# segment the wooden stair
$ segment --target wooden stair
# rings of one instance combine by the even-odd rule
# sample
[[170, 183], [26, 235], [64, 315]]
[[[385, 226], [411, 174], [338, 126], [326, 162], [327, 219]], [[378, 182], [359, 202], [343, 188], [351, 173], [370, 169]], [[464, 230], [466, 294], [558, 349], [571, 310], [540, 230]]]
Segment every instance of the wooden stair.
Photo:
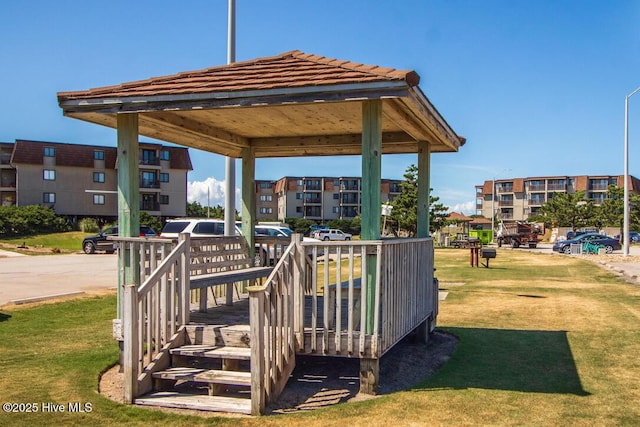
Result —
[[154, 391], [134, 400], [134, 404], [198, 410], [251, 414], [251, 378], [250, 367], [251, 351], [249, 347], [248, 325], [187, 325], [187, 344], [170, 350], [171, 358], [171, 367], [153, 373]]

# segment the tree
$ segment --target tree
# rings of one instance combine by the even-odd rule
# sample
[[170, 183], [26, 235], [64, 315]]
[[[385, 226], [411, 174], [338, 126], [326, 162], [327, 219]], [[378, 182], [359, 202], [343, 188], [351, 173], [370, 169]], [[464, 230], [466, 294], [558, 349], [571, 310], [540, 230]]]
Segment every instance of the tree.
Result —
[[[596, 208], [596, 218], [598, 223], [602, 226], [618, 227], [623, 228], [624, 212], [624, 189], [610, 184], [608, 189], [607, 198]], [[636, 194], [630, 194], [629, 199], [629, 214], [630, 228], [636, 230], [640, 230], [640, 195]]]
[[571, 227], [574, 231], [578, 228], [591, 225], [595, 225], [595, 207], [592, 200], [585, 198], [585, 191], [578, 191], [574, 193], [554, 193], [553, 198], [549, 199], [540, 209], [540, 215], [535, 218], [530, 218], [531, 222], [537, 219], [542, 219], [544, 223], [553, 227]]
[[219, 205], [212, 207], [208, 208], [201, 205], [197, 202], [191, 202], [186, 205], [186, 217], [204, 218], [208, 218], [207, 217], [219, 219], [224, 219], [224, 208]]
[[148, 212], [142, 211], [140, 213], [140, 220], [139, 218], [140, 225], [145, 225], [151, 227], [156, 233], [160, 233], [163, 227], [162, 222], [160, 218], [150, 215]]
[[[397, 226], [398, 230], [405, 230], [410, 237], [415, 236], [417, 229], [417, 197], [418, 187], [417, 178], [418, 168], [412, 164], [407, 169], [404, 175], [404, 181], [400, 184], [401, 190], [401, 194], [395, 198], [389, 203], [393, 208], [389, 217]], [[449, 208], [441, 203], [438, 203], [439, 198], [431, 196], [432, 190], [430, 188], [429, 205], [430, 232], [434, 232], [446, 224], [446, 219]]]

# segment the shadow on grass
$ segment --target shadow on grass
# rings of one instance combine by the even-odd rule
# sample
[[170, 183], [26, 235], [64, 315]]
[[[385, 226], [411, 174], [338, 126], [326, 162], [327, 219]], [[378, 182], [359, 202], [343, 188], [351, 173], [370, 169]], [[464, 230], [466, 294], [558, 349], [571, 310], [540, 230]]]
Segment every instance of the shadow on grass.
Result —
[[1, 311], [0, 314], [0, 322], [8, 320], [12, 317], [11, 316], [3, 313]]
[[442, 328], [459, 337], [458, 347], [449, 361], [432, 377], [417, 388], [422, 390], [437, 389], [464, 389], [471, 388], [505, 390], [525, 392], [571, 394], [582, 396], [590, 395], [582, 386], [565, 331], [542, 331], [465, 328]]

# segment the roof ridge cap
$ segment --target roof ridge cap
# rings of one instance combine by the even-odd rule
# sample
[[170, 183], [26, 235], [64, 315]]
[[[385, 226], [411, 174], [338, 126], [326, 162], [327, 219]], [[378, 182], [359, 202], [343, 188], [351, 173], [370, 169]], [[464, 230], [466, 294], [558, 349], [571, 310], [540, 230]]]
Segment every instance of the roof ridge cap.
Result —
[[[400, 70], [393, 68], [381, 67], [377, 65], [370, 65], [357, 63], [346, 60], [342, 60], [319, 55], [309, 54], [298, 50], [294, 50], [283, 54], [281, 56], [290, 55], [296, 58], [325, 65], [330, 65], [352, 71], [356, 71], [371, 74], [382, 77], [389, 77], [402, 79], [412, 87], [418, 85], [420, 80], [419, 74], [413, 70]], [[376, 71], [378, 70], [385, 70], [383, 71]]]

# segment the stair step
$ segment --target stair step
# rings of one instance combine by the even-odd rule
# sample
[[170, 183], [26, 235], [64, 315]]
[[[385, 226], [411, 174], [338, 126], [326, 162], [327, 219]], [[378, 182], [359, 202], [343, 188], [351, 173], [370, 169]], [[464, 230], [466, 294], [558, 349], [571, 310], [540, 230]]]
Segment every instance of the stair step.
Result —
[[192, 344], [198, 344], [222, 346], [250, 347], [250, 327], [248, 324], [226, 325], [215, 325], [191, 324], [186, 326], [186, 330], [188, 335], [188, 342]]
[[251, 400], [247, 399], [218, 396], [213, 396], [192, 394], [188, 394], [173, 392], [154, 392], [139, 398], [135, 399], [134, 403], [140, 405], [165, 407], [185, 409], [192, 409], [204, 411], [211, 411], [228, 412], [246, 414], [251, 414]]
[[251, 386], [251, 372], [220, 370], [214, 370], [183, 367], [176, 367], [153, 373], [154, 378], [169, 380], [177, 380], [192, 381], [213, 384], [221, 384], [241, 386]]
[[187, 345], [176, 348], [170, 350], [172, 355], [214, 358], [246, 360], [250, 360], [251, 356], [251, 349], [249, 348], [222, 346], [200, 345]]

